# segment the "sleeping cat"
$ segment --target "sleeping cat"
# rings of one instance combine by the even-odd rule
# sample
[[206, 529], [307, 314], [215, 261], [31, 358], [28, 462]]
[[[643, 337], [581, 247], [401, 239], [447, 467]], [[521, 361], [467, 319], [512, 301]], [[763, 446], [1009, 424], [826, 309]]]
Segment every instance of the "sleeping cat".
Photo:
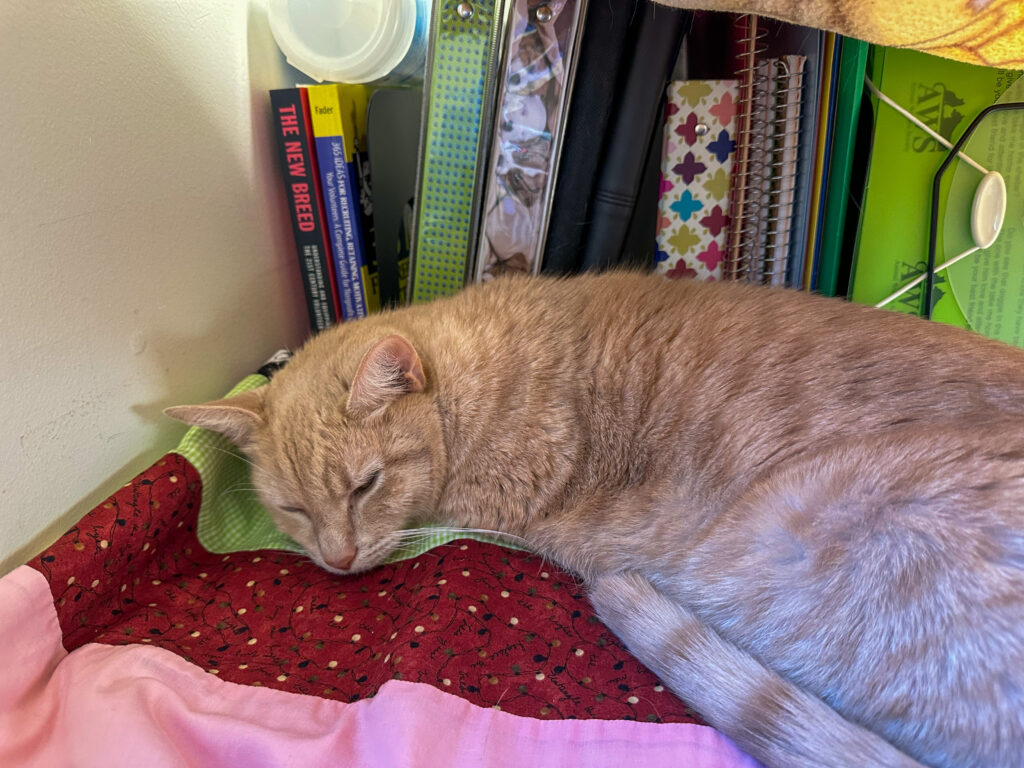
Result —
[[227, 400], [167, 409], [176, 418], [222, 432], [251, 456], [259, 494], [279, 526], [326, 569], [343, 574], [373, 568], [401, 541], [403, 529], [429, 522], [506, 531], [583, 578], [599, 617], [674, 691], [753, 756], [770, 766], [1020, 766], [1024, 760], [1024, 351], [939, 324], [788, 291], [617, 273], [566, 279], [508, 278], [465, 290], [457, 296], [344, 324], [314, 337], [267, 386]]

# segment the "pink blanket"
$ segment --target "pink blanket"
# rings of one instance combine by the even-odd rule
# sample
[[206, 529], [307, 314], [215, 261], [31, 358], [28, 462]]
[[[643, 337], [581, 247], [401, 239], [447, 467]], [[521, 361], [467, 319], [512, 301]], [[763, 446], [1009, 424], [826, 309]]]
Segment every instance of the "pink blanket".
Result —
[[537, 720], [479, 707], [429, 685], [392, 680], [384, 684], [374, 698], [350, 703], [223, 681], [165, 649], [141, 645], [113, 646], [89, 643], [68, 654], [61, 645], [61, 632], [47, 582], [39, 572], [23, 566], [0, 581], [0, 765], [21, 766], [275, 766], [570, 766], [668, 765], [695, 768], [755, 768], [757, 764], [710, 727], [683, 723], [646, 723], [621, 720]]

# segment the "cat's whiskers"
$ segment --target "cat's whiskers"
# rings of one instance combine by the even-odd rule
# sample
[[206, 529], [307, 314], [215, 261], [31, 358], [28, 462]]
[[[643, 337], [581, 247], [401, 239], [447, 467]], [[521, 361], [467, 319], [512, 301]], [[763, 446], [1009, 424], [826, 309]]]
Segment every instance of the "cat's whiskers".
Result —
[[258, 467], [257, 464], [237, 450], [228, 450], [215, 445], [209, 447], [214, 450], [241, 461], [247, 464], [254, 469], [261, 469], [268, 477], [282, 484], [281, 478], [271, 473], [264, 468]]
[[364, 551], [361, 552], [360, 559], [364, 558], [371, 562], [375, 561], [382, 553], [385, 557], [391, 554], [398, 549], [406, 545], [392, 533], [390, 535], [375, 542]]
[[468, 534], [479, 534], [514, 540], [528, 546], [527, 540], [520, 536], [493, 529], [479, 528], [468, 528], [448, 526], [431, 527], [404, 529], [396, 533], [401, 539], [418, 538], [427, 538], [450, 535], [461, 536]]
[[210, 448], [233, 458], [243, 461], [253, 467], [257, 466], [253, 462], [237, 450], [231, 450], [220, 447], [213, 444]]
[[466, 528], [447, 526], [437, 526], [435, 527], [421, 527], [398, 530], [390, 534], [385, 538], [377, 542], [364, 552], [364, 557], [371, 562], [383, 553], [389, 554], [400, 549], [414, 548], [434, 543], [439, 536], [450, 536], [452, 540], [431, 546], [431, 550], [451, 546], [454, 540], [465, 538], [467, 534], [482, 534], [516, 540], [526, 547], [527, 543], [522, 537], [491, 529]]
[[251, 488], [235, 488], [233, 489], [226, 489], [217, 494], [217, 499], [219, 500], [223, 497], [229, 495], [245, 493], [255, 497], [255, 489]]
[[497, 700], [493, 706], [496, 708], [500, 709], [500, 702], [509, 691], [511, 687], [506, 687], [499, 696]]
[[300, 561], [306, 564], [310, 564], [318, 568], [320, 567], [318, 563], [309, 555], [309, 553], [304, 550], [299, 553], [294, 553], [299, 557]]
[[215, 503], [230, 495], [243, 494], [247, 494], [252, 497], [256, 498], [258, 490], [254, 483], [248, 482], [241, 482], [223, 489], [220, 489], [214, 498]]

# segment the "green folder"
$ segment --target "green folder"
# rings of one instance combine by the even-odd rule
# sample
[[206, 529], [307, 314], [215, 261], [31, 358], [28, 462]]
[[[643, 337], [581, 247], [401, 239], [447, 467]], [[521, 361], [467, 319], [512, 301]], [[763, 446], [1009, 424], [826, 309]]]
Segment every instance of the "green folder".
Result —
[[834, 296], [837, 288], [854, 153], [869, 46], [866, 42], [850, 38], [841, 38], [837, 98], [833, 134], [832, 153], [826, 185], [825, 210], [822, 230], [816, 291], [827, 296]]
[[[873, 99], [874, 117], [873, 142], [856, 244], [850, 298], [859, 303], [873, 305], [924, 272], [927, 262], [932, 180], [948, 150], [894, 109]], [[874, 84], [884, 93], [928, 124], [950, 141], [956, 141], [977, 114], [1000, 97], [1021, 73], [962, 63], [911, 50], [874, 47], [869, 68]], [[949, 286], [945, 273], [936, 274], [932, 319], [961, 327], [970, 327]], [[886, 306], [891, 310], [920, 315], [923, 307], [923, 283]], [[940, 190], [939, 219], [943, 223], [953, 173], [946, 173]], [[941, 225], [936, 243], [940, 258], [946, 253]]]

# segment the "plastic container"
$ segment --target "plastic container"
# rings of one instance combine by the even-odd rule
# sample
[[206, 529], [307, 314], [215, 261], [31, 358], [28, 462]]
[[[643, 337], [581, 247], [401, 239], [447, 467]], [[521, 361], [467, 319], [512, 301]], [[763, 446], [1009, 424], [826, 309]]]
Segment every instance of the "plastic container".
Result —
[[318, 82], [366, 83], [383, 81], [398, 83], [422, 80], [426, 55], [430, 0], [270, 0], [268, 4], [270, 26], [275, 40], [290, 64]]

